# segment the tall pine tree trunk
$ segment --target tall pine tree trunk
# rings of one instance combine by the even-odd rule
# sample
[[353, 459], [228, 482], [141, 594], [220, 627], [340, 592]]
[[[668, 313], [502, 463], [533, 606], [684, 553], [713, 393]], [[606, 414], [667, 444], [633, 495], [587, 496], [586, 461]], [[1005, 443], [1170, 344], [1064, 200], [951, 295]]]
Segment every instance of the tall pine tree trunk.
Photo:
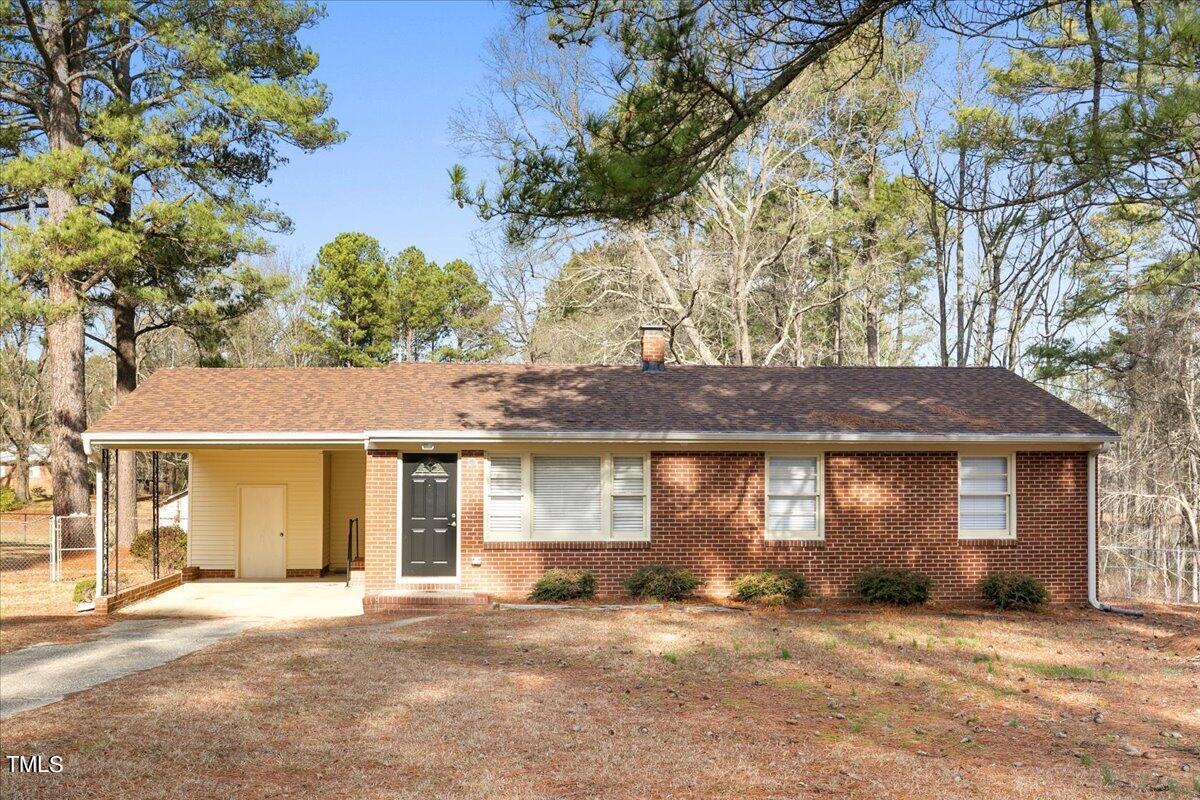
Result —
[[[137, 388], [136, 323], [136, 305], [125, 293], [117, 293], [113, 307], [115, 358], [115, 383], [114, 404], [119, 403]], [[131, 545], [137, 530], [137, 510], [136, 451], [124, 450], [117, 453], [116, 487], [118, 520], [118, 541], [125, 546]]]
[[[86, 458], [83, 448], [82, 433], [86, 426], [84, 356], [84, 321], [74, 286], [69, 276], [55, 272], [48, 281], [48, 295], [52, 306], [51, 319], [46, 326], [46, 343], [49, 362], [50, 408], [50, 455], [52, 478], [53, 508], [55, 515], [84, 514], [89, 510], [89, 487]], [[48, 192], [51, 223], [63, 219], [70, 207], [64, 203], [63, 195], [72, 203], [67, 192], [56, 189]]]
[[[114, 404], [119, 403], [137, 388], [137, 302], [133, 296], [118, 285], [114, 289], [112, 298], [115, 368]], [[137, 532], [137, 452], [132, 449], [117, 452], [116, 486], [118, 543], [130, 547]], [[133, 85], [131, 75], [131, 48], [125, 47], [113, 70], [116, 93], [127, 103], [133, 103]], [[128, 227], [132, 219], [134, 175], [128, 173], [128, 184], [121, 188], [113, 204], [113, 225], [121, 227]], [[129, 42], [128, 23], [122, 23], [117, 34], [122, 42]], [[129, 282], [132, 276], [116, 275], [113, 283]]]
[[[54, 514], [59, 515], [87, 513], [89, 509], [89, 487], [86, 457], [83, 450], [82, 433], [86, 425], [84, 354], [85, 350], [84, 325], [81, 300], [71, 275], [55, 265], [49, 265], [47, 284], [48, 299], [51, 305], [46, 326], [46, 345], [49, 364], [50, 404], [50, 452]], [[46, 51], [43, 55], [49, 76], [46, 132], [51, 152], [63, 153], [79, 147], [82, 141], [78, 115], [79, 98], [74, 90], [67, 33], [64, 22], [64, 9], [59, 2], [47, 2], [43, 8], [42, 30]], [[60, 186], [46, 187], [49, 225], [61, 225], [78, 203], [71, 192]]]

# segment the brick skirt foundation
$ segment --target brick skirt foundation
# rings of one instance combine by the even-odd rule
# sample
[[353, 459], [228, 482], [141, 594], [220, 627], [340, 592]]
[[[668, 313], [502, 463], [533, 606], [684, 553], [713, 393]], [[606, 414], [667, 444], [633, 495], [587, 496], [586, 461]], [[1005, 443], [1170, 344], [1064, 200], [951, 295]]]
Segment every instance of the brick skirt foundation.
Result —
[[[184, 582], [189, 581], [218, 578], [225, 579], [235, 579], [235, 571], [231, 569], [206, 569], [188, 565], [182, 572]], [[286, 569], [286, 578], [318, 578], [328, 573], [328, 566], [320, 569], [315, 568], [309, 569]]]
[[184, 568], [184, 575], [183, 580], [188, 581], [204, 579], [233, 579], [236, 572], [232, 569], [210, 569], [194, 567], [189, 567]]
[[[523, 597], [547, 568], [581, 568], [596, 573], [599, 595], [622, 595], [624, 579], [642, 564], [665, 563], [688, 568], [704, 580], [706, 594], [727, 595], [736, 576], [771, 567], [795, 569], [805, 575], [818, 595], [849, 597], [856, 574], [873, 565], [913, 568], [933, 577], [933, 598], [948, 601], [976, 601], [979, 578], [994, 570], [1020, 570], [1045, 582], [1054, 602], [1086, 601], [1087, 545], [1087, 455], [1083, 452], [1017, 452], [1015, 466], [1016, 540], [959, 540], [958, 535], [958, 457], [956, 452], [825, 452], [824, 457], [824, 540], [772, 542], [764, 539], [764, 454], [760, 452], [654, 452], [650, 461], [651, 542], [630, 543], [500, 543], [483, 541], [483, 452], [462, 452], [458, 472], [460, 499], [460, 588], [505, 597]], [[397, 453], [370, 450], [367, 464], [366, 587], [369, 595], [395, 587]]]

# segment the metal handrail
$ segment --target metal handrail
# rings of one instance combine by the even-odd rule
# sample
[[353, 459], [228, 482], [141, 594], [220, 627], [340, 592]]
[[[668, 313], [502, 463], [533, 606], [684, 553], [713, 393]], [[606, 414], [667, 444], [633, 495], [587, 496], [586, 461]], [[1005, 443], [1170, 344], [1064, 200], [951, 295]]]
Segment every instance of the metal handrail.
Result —
[[359, 518], [348, 518], [347, 541], [347, 578], [346, 585], [350, 588], [352, 575], [352, 565], [357, 548], [359, 528]]

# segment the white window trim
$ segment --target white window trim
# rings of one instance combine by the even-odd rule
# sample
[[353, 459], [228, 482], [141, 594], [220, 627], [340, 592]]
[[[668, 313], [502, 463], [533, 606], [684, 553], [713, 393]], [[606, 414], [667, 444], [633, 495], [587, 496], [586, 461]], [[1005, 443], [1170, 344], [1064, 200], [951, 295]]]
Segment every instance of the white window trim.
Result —
[[[1008, 451], [998, 452], [981, 452], [959, 453], [957, 463], [958, 469], [956, 499], [956, 524], [959, 540], [1008, 540], [1016, 538], [1016, 511], [1015, 452]], [[1007, 501], [1006, 516], [1007, 528], [994, 530], [964, 530], [961, 526], [961, 500], [964, 495], [962, 488], [962, 462], [964, 458], [995, 458], [1002, 457], [1006, 459], [1008, 477], [1007, 482], [1008, 490], [1005, 494]], [[973, 493], [969, 496], [1000, 496], [999, 493]]]
[[[485, 453], [483, 507], [485, 542], [569, 542], [650, 541], [650, 454], [645, 452], [633, 453], [616, 452], [590, 453], [532, 451], [519, 453], [496, 453], [495, 457], [511, 457], [518, 454], [521, 461], [522, 492], [521, 503], [521, 533], [491, 531], [489, 506], [491, 497], [490, 476], [492, 453]], [[566, 532], [533, 532], [533, 460], [534, 456], [555, 457], [592, 457], [601, 459], [601, 529], [592, 533]], [[643, 530], [639, 533], [617, 533], [612, 529], [613, 467], [613, 457], [640, 457], [643, 461]]]
[[[824, 453], [782, 452], [765, 452], [764, 456], [763, 515], [764, 538], [769, 541], [823, 541], [825, 537], [824, 524], [825, 520]], [[801, 531], [771, 531], [769, 522], [770, 484], [770, 466], [772, 458], [815, 458], [817, 475], [816, 494], [816, 530], [811, 532]]]

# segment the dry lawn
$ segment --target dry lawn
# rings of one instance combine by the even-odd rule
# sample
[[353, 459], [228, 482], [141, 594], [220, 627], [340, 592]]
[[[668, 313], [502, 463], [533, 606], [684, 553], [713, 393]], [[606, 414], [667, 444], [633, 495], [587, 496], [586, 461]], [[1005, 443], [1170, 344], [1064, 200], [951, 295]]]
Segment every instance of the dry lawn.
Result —
[[0, 775], [4, 797], [189, 798], [667, 798], [1062, 798], [1191, 797], [1200, 793], [1200, 616], [1159, 609], [1142, 621], [1065, 609], [1038, 615], [967, 612], [844, 610], [819, 612], [689, 613], [673, 609], [654, 612], [452, 612], [403, 628], [389, 615], [297, 625], [247, 633], [157, 669], [113, 682], [4, 722], [3, 753], [63, 755], [63, 775]]
[[6, 653], [35, 643], [73, 641], [110, 622], [108, 618], [76, 613], [73, 595], [76, 580], [94, 570], [94, 556], [89, 554], [72, 554], [64, 562], [64, 580], [55, 582], [49, 580], [49, 563], [45, 560], [17, 569], [7, 568], [0, 571], [0, 653]]

